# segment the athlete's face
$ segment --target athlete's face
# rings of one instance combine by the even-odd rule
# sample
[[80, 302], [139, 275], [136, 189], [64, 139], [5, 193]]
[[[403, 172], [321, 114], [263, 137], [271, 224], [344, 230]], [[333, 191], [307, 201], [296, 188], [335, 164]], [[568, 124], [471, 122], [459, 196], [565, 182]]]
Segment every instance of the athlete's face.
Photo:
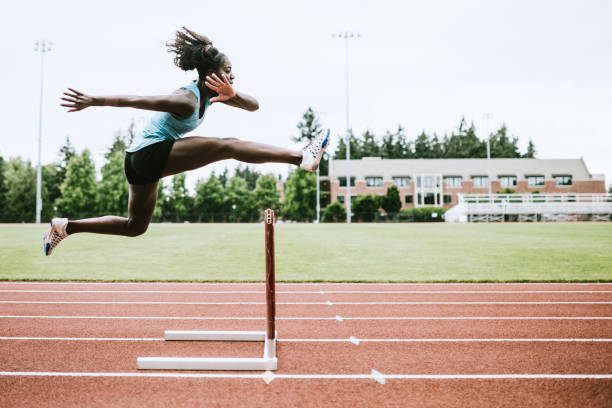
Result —
[[232, 71], [232, 68], [230, 60], [225, 56], [224, 56], [220, 65], [216, 73], [221, 79], [223, 73], [227, 78], [228, 80], [232, 85], [235, 78], [235, 76]]

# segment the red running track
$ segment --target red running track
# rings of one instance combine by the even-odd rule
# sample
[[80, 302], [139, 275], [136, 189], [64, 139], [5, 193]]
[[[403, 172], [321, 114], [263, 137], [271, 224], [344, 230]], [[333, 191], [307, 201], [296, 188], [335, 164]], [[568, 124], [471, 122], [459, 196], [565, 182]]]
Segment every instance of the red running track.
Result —
[[137, 371], [136, 360], [139, 356], [261, 357], [261, 343], [185, 342], [163, 342], [162, 337], [165, 329], [192, 330], [265, 330], [265, 298], [262, 284], [110, 283], [0, 282], [0, 406], [102, 406], [354, 406], [610, 406], [612, 402], [612, 284], [277, 284], [278, 371], [268, 378], [260, 372], [199, 372]]

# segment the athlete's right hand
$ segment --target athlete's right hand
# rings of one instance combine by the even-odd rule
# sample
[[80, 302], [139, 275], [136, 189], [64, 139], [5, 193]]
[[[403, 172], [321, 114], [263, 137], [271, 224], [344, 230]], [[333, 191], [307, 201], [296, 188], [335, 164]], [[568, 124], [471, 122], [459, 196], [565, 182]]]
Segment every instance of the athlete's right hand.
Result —
[[63, 93], [64, 97], [60, 98], [64, 101], [69, 103], [62, 103], [61, 106], [71, 108], [68, 112], [73, 112], [82, 110], [90, 106], [95, 106], [95, 100], [93, 97], [89, 96], [71, 88], [68, 88], [69, 91]]

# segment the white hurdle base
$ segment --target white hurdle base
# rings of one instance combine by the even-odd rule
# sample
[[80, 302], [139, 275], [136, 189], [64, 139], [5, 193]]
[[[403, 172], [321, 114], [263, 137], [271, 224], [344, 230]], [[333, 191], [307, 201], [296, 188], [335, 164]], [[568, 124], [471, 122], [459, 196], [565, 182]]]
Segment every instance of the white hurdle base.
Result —
[[208, 341], [264, 341], [264, 356], [260, 358], [202, 358], [180, 357], [139, 357], [137, 361], [138, 369], [161, 370], [225, 370], [256, 371], [277, 370], [276, 347], [276, 338], [267, 340], [265, 332], [237, 331], [165, 331], [165, 340]]

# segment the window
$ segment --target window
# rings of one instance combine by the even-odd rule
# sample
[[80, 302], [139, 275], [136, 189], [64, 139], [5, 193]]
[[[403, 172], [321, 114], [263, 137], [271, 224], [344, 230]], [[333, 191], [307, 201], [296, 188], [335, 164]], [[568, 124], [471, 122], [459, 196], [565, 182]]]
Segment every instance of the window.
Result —
[[435, 197], [433, 193], [426, 193], [424, 199], [424, 204], [429, 205], [434, 205], [435, 203]]
[[479, 188], [488, 187], [489, 185], [489, 180], [488, 176], [474, 176], [472, 177], [473, 183], [473, 187], [475, 188]]
[[405, 198], [405, 203], [408, 204], [412, 204], [413, 202], [413, 195], [406, 195]]
[[511, 187], [515, 187], [517, 184], [517, 177], [515, 176], [499, 176], [501, 188], [502, 187], [506, 188]]
[[424, 176], [423, 179], [423, 187], [426, 188], [433, 188], [434, 184], [434, 177], [432, 176]]
[[410, 185], [411, 178], [407, 176], [396, 176], [398, 177], [393, 177], [393, 181], [395, 186], [400, 187], [409, 187]]
[[446, 187], [449, 188], [461, 188], [462, 182], [462, 177], [460, 176], [447, 176], [443, 178], [446, 183]]
[[338, 195], [337, 198], [338, 202], [342, 203], [343, 205], [344, 203], [344, 196], [342, 195]]
[[444, 204], [450, 204], [452, 201], [452, 196], [449, 194], [444, 194], [443, 198], [444, 200]]
[[554, 176], [556, 182], [556, 186], [571, 186], [572, 184], [572, 176], [564, 175], [560, 176]]
[[382, 185], [382, 177], [366, 177], [366, 186], [369, 187], [381, 187]]
[[528, 185], [531, 186], [544, 186], [544, 176], [529, 176], [527, 177], [528, 181]]
[[[346, 177], [340, 177], [339, 180], [340, 187], [346, 187]], [[350, 177], [351, 188], [355, 186], [355, 177]]]

